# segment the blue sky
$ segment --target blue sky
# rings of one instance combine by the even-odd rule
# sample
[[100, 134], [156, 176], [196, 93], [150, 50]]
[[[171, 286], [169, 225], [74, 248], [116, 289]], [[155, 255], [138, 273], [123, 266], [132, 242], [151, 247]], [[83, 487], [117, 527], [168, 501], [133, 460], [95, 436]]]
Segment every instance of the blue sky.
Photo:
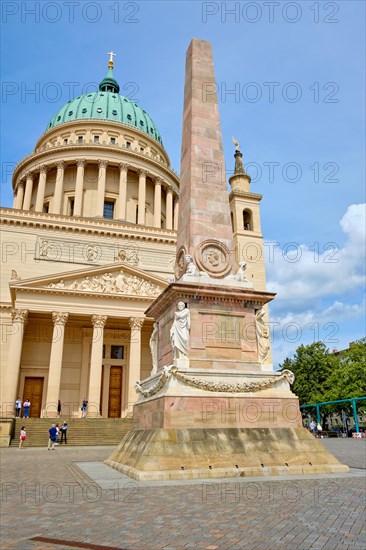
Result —
[[[3, 0], [2, 5], [2, 168], [1, 205], [12, 204], [11, 173], [14, 165], [31, 150], [54, 114], [66, 101], [91, 88], [105, 76], [109, 50], [115, 50], [115, 75], [121, 86], [121, 93], [138, 101], [157, 124], [174, 168], [179, 172], [185, 53], [192, 36], [212, 41], [227, 170], [233, 167], [231, 135], [239, 138], [248, 172], [253, 176], [252, 191], [264, 194], [261, 211], [262, 228], [265, 239], [277, 244], [273, 259], [266, 253], [268, 287], [279, 295], [271, 307], [271, 319], [274, 324], [274, 363], [280, 362], [298, 346], [321, 338], [330, 349], [347, 347], [349, 342], [364, 336], [364, 231], [365, 173], [365, 69], [365, 3], [361, 1], [322, 2], [156, 2], [78, 1], [13, 2]], [[297, 258], [285, 256], [286, 250], [295, 250]]]

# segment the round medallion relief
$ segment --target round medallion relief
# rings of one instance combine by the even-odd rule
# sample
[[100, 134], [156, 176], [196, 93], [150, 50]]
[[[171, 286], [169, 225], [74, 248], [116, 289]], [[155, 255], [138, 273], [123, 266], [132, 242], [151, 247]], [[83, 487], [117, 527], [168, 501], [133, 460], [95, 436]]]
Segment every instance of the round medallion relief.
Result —
[[226, 245], [219, 241], [209, 240], [201, 243], [195, 251], [195, 257], [196, 263], [199, 269], [206, 272], [214, 277], [223, 277], [229, 273], [232, 267], [231, 262], [230, 252]]
[[184, 258], [186, 254], [186, 248], [182, 246], [177, 253], [176, 258], [175, 271], [175, 275], [176, 279], [178, 279], [185, 273], [186, 267], [185, 261]]

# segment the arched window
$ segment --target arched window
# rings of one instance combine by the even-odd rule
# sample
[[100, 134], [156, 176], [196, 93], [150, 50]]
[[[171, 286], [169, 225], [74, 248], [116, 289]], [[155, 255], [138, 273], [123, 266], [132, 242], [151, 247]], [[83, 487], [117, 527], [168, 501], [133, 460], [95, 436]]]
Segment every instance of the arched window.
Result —
[[252, 213], [250, 210], [246, 209], [243, 212], [243, 226], [244, 230], [251, 231], [253, 230]]

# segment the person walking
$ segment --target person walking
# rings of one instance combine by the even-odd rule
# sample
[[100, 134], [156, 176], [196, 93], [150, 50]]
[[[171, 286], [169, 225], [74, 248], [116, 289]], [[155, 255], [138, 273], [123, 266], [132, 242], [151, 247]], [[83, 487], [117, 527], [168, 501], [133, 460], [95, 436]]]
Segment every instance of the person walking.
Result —
[[19, 418], [21, 413], [22, 403], [22, 401], [19, 396], [15, 402], [15, 406], [16, 418]]
[[55, 424], [52, 424], [51, 428], [49, 429], [49, 433], [48, 450], [55, 450], [55, 446], [56, 436], [57, 432]]
[[87, 412], [88, 401], [85, 397], [82, 403], [81, 410], [81, 418], [86, 418]]
[[66, 445], [67, 443], [67, 431], [68, 425], [66, 421], [63, 421], [63, 423], [61, 426], [61, 438], [60, 443], [61, 445], [64, 439], [65, 443]]
[[58, 439], [60, 431], [59, 425], [60, 424], [56, 423], [56, 432], [55, 445], [58, 445]]
[[19, 449], [21, 449], [23, 448], [23, 444], [27, 437], [26, 436], [26, 430], [24, 426], [23, 426], [20, 431], [19, 442]]
[[314, 421], [312, 420], [310, 423], [310, 430], [313, 435], [314, 435], [316, 425]]
[[23, 418], [28, 418], [30, 413], [30, 409], [31, 403], [29, 399], [29, 398], [25, 400], [23, 404]]
[[60, 399], [58, 401], [57, 407], [57, 411], [58, 417], [61, 417], [61, 413], [62, 407]]

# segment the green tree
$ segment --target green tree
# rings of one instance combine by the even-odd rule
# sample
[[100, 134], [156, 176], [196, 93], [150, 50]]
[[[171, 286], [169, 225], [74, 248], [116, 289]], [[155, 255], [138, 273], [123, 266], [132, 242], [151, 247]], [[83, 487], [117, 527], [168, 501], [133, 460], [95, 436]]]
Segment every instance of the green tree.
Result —
[[313, 403], [323, 401], [324, 393], [328, 386], [326, 384], [334, 369], [337, 362], [336, 356], [330, 353], [323, 342], [316, 342], [306, 346], [302, 345], [298, 347], [293, 358], [286, 358], [283, 364], [280, 365], [280, 370], [289, 369], [294, 373], [295, 377], [293, 388], [294, 393], [298, 396], [301, 404]]
[[[362, 339], [350, 345], [349, 349], [342, 351], [337, 356], [337, 361], [334, 369], [326, 382], [324, 396], [326, 401], [335, 400], [346, 399], [354, 397], [362, 397], [366, 395], [366, 339]], [[351, 410], [351, 405], [346, 407], [344, 403], [342, 408], [350, 412]], [[360, 404], [359, 407], [365, 409], [366, 403]]]

